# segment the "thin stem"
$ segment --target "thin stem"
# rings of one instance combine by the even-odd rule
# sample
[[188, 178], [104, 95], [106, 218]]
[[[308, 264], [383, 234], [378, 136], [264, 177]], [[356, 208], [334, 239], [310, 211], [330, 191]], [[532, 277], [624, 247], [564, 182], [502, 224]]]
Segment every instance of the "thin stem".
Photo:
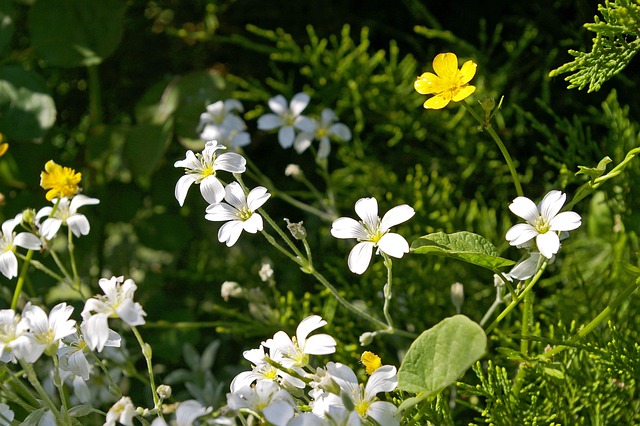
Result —
[[66, 424], [71, 424], [71, 419], [69, 413], [67, 398], [64, 389], [64, 385], [61, 378], [60, 373], [59, 360], [55, 353], [52, 357], [54, 364], [54, 384], [58, 390], [59, 395], [62, 403], [63, 414], [65, 418]]
[[461, 100], [462, 104], [466, 109], [479, 123], [489, 134], [497, 145], [503, 156], [510, 171], [517, 195], [522, 196], [524, 195], [516, 168], [506, 147], [499, 136], [495, 131], [492, 126], [488, 125], [482, 117], [474, 110], [471, 107], [465, 100]]
[[500, 314], [494, 321], [486, 330], [485, 333], [488, 334], [515, 308], [529, 291], [530, 291], [540, 278], [546, 268], [548, 261], [547, 259], [544, 259], [538, 270], [534, 276], [529, 283], [521, 293], [514, 299], [511, 302]]
[[20, 274], [17, 282], [12, 301], [11, 305], [11, 309], [15, 310], [26, 278], [26, 274], [30, 264], [30, 262], [33, 256], [34, 252], [33, 250], [28, 250], [24, 260]]
[[528, 355], [529, 347], [529, 340], [525, 336], [529, 336], [529, 328], [532, 321], [532, 312], [533, 306], [532, 296], [531, 292], [527, 292], [524, 296], [523, 309], [522, 314], [521, 335], [520, 350], [523, 355]]
[[37, 376], [33, 367], [30, 363], [20, 360], [20, 364], [25, 372], [30, 383], [38, 393], [38, 394], [49, 410], [55, 415], [56, 421], [62, 424], [65, 424], [59, 411], [56, 406], [47, 393], [41, 384]]
[[389, 312], [389, 308], [390, 302], [392, 298], [392, 282], [393, 278], [392, 271], [392, 260], [386, 253], [382, 252], [384, 260], [384, 264], [387, 269], [387, 283], [383, 286], [384, 302], [383, 311], [387, 324], [390, 328], [394, 328], [392, 319]]
[[135, 326], [130, 326], [141, 348], [144, 357], [146, 361], [152, 395], [154, 403], [154, 409], [159, 408], [161, 403], [159, 396], [157, 395], [155, 382], [152, 363], [152, 350], [150, 345], [144, 342], [139, 332]]
[[102, 111], [102, 99], [100, 79], [98, 69], [98, 65], [91, 65], [87, 67], [88, 77], [89, 99], [89, 116], [91, 123], [95, 125], [102, 123], [103, 116]]
[[68, 229], [68, 249], [73, 275], [73, 284], [76, 289], [80, 292], [80, 282], [75, 257], [73, 237], [73, 233], [70, 226]]

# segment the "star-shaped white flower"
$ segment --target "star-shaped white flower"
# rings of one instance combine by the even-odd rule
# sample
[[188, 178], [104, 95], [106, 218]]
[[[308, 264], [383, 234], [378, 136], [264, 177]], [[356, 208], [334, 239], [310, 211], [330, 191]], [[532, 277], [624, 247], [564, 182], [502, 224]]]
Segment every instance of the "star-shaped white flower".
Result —
[[[197, 419], [213, 411], [213, 407], [206, 407], [196, 400], [187, 400], [178, 404], [175, 414], [175, 423], [171, 422], [170, 424], [176, 426], [192, 426]], [[169, 424], [161, 418], [157, 417], [151, 424], [151, 426], [168, 426]]]
[[344, 239], [356, 238], [359, 242], [350, 252], [348, 260], [349, 269], [356, 274], [363, 274], [370, 262], [374, 247], [377, 247], [379, 251], [393, 257], [400, 258], [409, 251], [409, 245], [405, 238], [398, 234], [389, 232], [391, 227], [406, 221], [415, 215], [414, 209], [407, 205], [396, 206], [387, 212], [381, 219], [378, 215], [378, 204], [375, 198], [362, 198], [355, 203], [355, 210], [361, 221], [346, 217], [340, 217], [333, 222], [331, 232], [334, 237]]
[[15, 227], [21, 223], [22, 219], [22, 214], [15, 215], [15, 217], [4, 222], [1, 227], [2, 231], [0, 235], [0, 272], [6, 277], [10, 279], [17, 276], [18, 270], [18, 264], [15, 252], [16, 247], [20, 247], [32, 250], [39, 250], [41, 247], [41, 240], [36, 236], [27, 232], [22, 232], [16, 235], [14, 232]]
[[19, 359], [22, 359], [22, 348], [28, 348], [29, 340], [27, 336], [28, 332], [28, 323], [18, 315], [11, 309], [2, 309], [0, 312], [0, 362], [15, 362]]
[[36, 222], [39, 222], [42, 218], [46, 218], [40, 226], [41, 234], [46, 240], [50, 240], [55, 236], [62, 224], [66, 224], [71, 230], [76, 237], [89, 234], [90, 226], [88, 219], [83, 215], [77, 212], [78, 208], [87, 205], [95, 205], [100, 203], [99, 199], [88, 197], [79, 193], [70, 200], [66, 197], [60, 198], [57, 208], [52, 217], [49, 217], [54, 207], [48, 206], [41, 208], [36, 215]]
[[29, 339], [28, 344], [20, 350], [23, 352], [22, 359], [30, 363], [34, 363], [42, 354], [47, 349], [52, 348], [54, 352], [57, 351], [59, 342], [63, 338], [76, 332], [76, 321], [69, 318], [73, 311], [73, 307], [68, 305], [64, 302], [57, 305], [50, 311], [48, 316], [41, 307], [32, 304], [28, 302], [22, 312], [22, 317], [26, 322], [30, 332], [26, 335]]
[[223, 199], [225, 194], [224, 187], [216, 175], [217, 171], [221, 170], [233, 173], [243, 173], [246, 169], [246, 159], [237, 153], [223, 153], [218, 155], [216, 152], [221, 149], [225, 149], [224, 145], [220, 145], [215, 141], [211, 141], [206, 143], [205, 147], [202, 153], [194, 154], [191, 150], [187, 151], [185, 159], [174, 162], [174, 167], [184, 167], [186, 174], [179, 179], [175, 188], [175, 196], [180, 205], [183, 205], [190, 186], [194, 183], [199, 184], [201, 193], [204, 199], [211, 204], [219, 203]]
[[331, 150], [330, 138], [334, 137], [342, 141], [347, 141], [351, 139], [351, 131], [344, 123], [336, 123], [337, 117], [333, 110], [326, 108], [322, 111], [320, 120], [316, 122], [315, 129], [313, 133], [300, 133], [296, 138], [294, 142], [294, 149], [299, 153], [303, 152], [311, 145], [313, 138], [320, 141], [317, 154], [318, 158], [327, 158]]
[[268, 113], [262, 116], [258, 120], [258, 129], [263, 130], [270, 130], [278, 128], [278, 138], [280, 145], [284, 148], [289, 148], [294, 144], [296, 129], [303, 132], [312, 133], [316, 123], [308, 117], [301, 115], [302, 111], [306, 108], [311, 98], [306, 93], [296, 93], [289, 104], [282, 94], [269, 99], [268, 104], [273, 113]]
[[132, 300], [137, 286], [131, 278], [126, 280], [121, 276], [108, 279], [103, 278], [99, 280], [99, 284], [105, 294], [95, 296], [86, 301], [82, 313], [82, 317], [86, 324], [86, 329], [84, 333], [84, 339], [91, 350], [102, 351], [112, 335], [108, 326], [108, 318], [119, 318], [131, 326], [137, 326], [145, 323], [144, 317], [146, 314], [140, 304]]
[[280, 363], [285, 367], [304, 367], [308, 365], [309, 361], [309, 355], [323, 355], [335, 353], [336, 340], [328, 334], [318, 334], [308, 337], [311, 332], [327, 324], [327, 322], [317, 315], [312, 315], [302, 320], [296, 330], [296, 336], [292, 339], [283, 331], [276, 332], [273, 337], [262, 343], [263, 345], [271, 350], [272, 359]]
[[238, 390], [227, 395], [227, 405], [232, 410], [239, 410], [245, 408], [262, 414], [269, 423], [278, 426], [284, 426], [294, 417], [296, 404], [290, 394], [285, 390], [280, 388], [275, 382], [269, 381], [258, 381], [254, 387], [245, 387]]
[[526, 223], [516, 224], [507, 231], [506, 238], [512, 246], [521, 246], [535, 239], [535, 244], [540, 254], [550, 260], [558, 252], [560, 244], [559, 232], [577, 229], [581, 224], [581, 217], [577, 213], [570, 211], [559, 213], [566, 200], [566, 194], [556, 190], [551, 190], [543, 199], [538, 206], [528, 198], [522, 196], [518, 197], [510, 204], [509, 209], [518, 216], [525, 219]]
[[117, 422], [127, 426], [133, 426], [133, 418], [136, 414], [136, 409], [130, 397], [123, 397], [115, 403], [108, 411], [106, 415], [104, 426], [115, 426]]
[[220, 242], [224, 242], [229, 247], [233, 246], [237, 241], [243, 231], [251, 233], [256, 233], [263, 229], [263, 220], [260, 214], [254, 212], [259, 208], [267, 201], [270, 196], [266, 188], [259, 186], [251, 190], [247, 196], [238, 182], [231, 182], [225, 189], [225, 194], [224, 199], [228, 202], [211, 205], [206, 209], [205, 219], [212, 221], [228, 221], [222, 225], [218, 233], [218, 238]]
[[[243, 120], [235, 114], [235, 111], [239, 112], [243, 112], [244, 108], [241, 102], [235, 99], [229, 99], [222, 101], [218, 101], [205, 107], [207, 111], [201, 114], [197, 130], [200, 131], [207, 126], [216, 126], [238, 130], [244, 130], [246, 126]], [[210, 139], [202, 138], [206, 140]]]

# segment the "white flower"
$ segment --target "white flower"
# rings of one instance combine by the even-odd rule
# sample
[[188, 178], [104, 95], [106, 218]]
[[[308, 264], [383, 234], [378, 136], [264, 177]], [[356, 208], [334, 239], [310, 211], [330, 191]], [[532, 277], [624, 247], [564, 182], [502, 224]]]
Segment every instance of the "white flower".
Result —
[[[80, 324], [81, 335], [76, 332], [63, 339], [63, 343], [58, 350], [58, 357], [60, 361], [60, 368], [65, 371], [69, 371], [75, 375], [81, 377], [84, 381], [89, 380], [90, 374], [90, 365], [84, 354], [85, 350], [89, 346], [83, 337], [86, 335], [86, 322]], [[107, 340], [104, 342], [103, 347], [121, 347], [121, 339], [120, 335], [109, 328]]]
[[206, 143], [205, 147], [202, 153], [194, 154], [191, 150], [187, 151], [185, 159], [174, 162], [174, 167], [184, 167], [186, 174], [179, 179], [175, 188], [175, 196], [180, 205], [183, 205], [190, 186], [194, 183], [199, 184], [201, 193], [204, 199], [211, 204], [215, 204], [221, 201], [225, 194], [224, 187], [217, 177], [216, 172], [221, 170], [233, 173], [243, 173], [246, 169], [246, 159], [237, 153], [229, 153], [215, 154], [218, 150], [226, 148], [222, 145], [218, 145], [216, 141], [211, 141]]
[[236, 182], [231, 182], [225, 189], [225, 199], [228, 203], [222, 203], [208, 206], [206, 212], [205, 219], [212, 221], [229, 221], [222, 225], [218, 233], [218, 238], [220, 242], [225, 242], [228, 247], [234, 246], [243, 230], [250, 233], [255, 233], [263, 229], [263, 221], [261, 216], [254, 212], [265, 203], [270, 196], [266, 188], [259, 186], [251, 190], [246, 197], [241, 185]]
[[377, 247], [379, 251], [393, 257], [400, 258], [409, 251], [408, 242], [398, 234], [389, 232], [389, 228], [406, 221], [412, 217], [415, 213], [414, 209], [406, 204], [394, 207], [385, 214], [381, 220], [378, 215], [378, 205], [375, 198], [362, 198], [355, 203], [355, 211], [362, 221], [357, 221], [351, 218], [341, 217], [335, 220], [332, 225], [331, 233], [334, 237], [344, 239], [355, 238], [359, 241], [350, 252], [348, 260], [349, 269], [356, 274], [363, 274], [370, 262], [374, 247]]
[[18, 264], [16, 256], [14, 252], [17, 246], [31, 250], [37, 250], [41, 248], [41, 240], [36, 236], [27, 232], [22, 232], [17, 235], [13, 232], [16, 226], [20, 224], [22, 220], [22, 214], [15, 215], [15, 217], [4, 222], [1, 227], [2, 231], [0, 235], [0, 272], [6, 277], [10, 279], [17, 276], [18, 270]]
[[258, 120], [258, 129], [263, 130], [270, 130], [278, 128], [278, 138], [280, 145], [284, 148], [288, 148], [292, 146], [294, 142], [296, 129], [308, 133], [314, 132], [315, 122], [311, 119], [305, 116], [300, 115], [302, 111], [306, 108], [311, 98], [306, 93], [299, 93], [294, 96], [289, 105], [283, 95], [278, 95], [268, 100], [269, 107], [274, 113], [268, 113], [262, 116]]
[[327, 369], [340, 388], [340, 395], [327, 392], [322, 394], [313, 406], [313, 412], [323, 417], [332, 406], [346, 408], [342, 398], [348, 398], [354, 410], [364, 422], [370, 417], [380, 425], [391, 426], [399, 425], [399, 421], [393, 416], [397, 409], [392, 403], [378, 400], [377, 394], [381, 392], [392, 392], [397, 386], [398, 381], [395, 366], [385, 365], [377, 369], [369, 378], [365, 387], [359, 385], [356, 375], [351, 368], [343, 364], [331, 362], [327, 364]]
[[0, 426], [10, 426], [14, 418], [14, 413], [10, 408], [9, 406], [3, 403], [0, 403]]
[[334, 137], [342, 141], [347, 141], [351, 139], [351, 132], [347, 126], [342, 123], [336, 123], [337, 119], [335, 112], [326, 108], [322, 111], [320, 120], [316, 122], [315, 129], [312, 133], [300, 133], [296, 138], [294, 142], [294, 149], [299, 153], [304, 152], [311, 144], [313, 139], [319, 140], [320, 142], [317, 154], [318, 158], [327, 158], [331, 149], [330, 138]]
[[17, 359], [22, 359], [23, 349], [28, 349], [29, 342], [28, 333], [28, 323], [18, 315], [11, 309], [0, 310], [0, 362], [16, 362]]
[[201, 133], [200, 137], [204, 140], [214, 140], [223, 145], [232, 149], [246, 146], [250, 144], [251, 140], [250, 135], [248, 132], [241, 130], [219, 126], [207, 125]]
[[335, 339], [327, 334], [318, 334], [308, 337], [311, 332], [327, 324], [327, 322], [317, 315], [312, 315], [302, 320], [296, 330], [296, 335], [293, 339], [287, 335], [284, 331], [279, 331], [275, 333], [272, 339], [268, 339], [263, 345], [271, 350], [272, 358], [286, 367], [303, 367], [308, 365], [309, 359], [309, 355], [324, 355], [334, 353], [336, 344]]
[[[89, 234], [90, 226], [89, 222], [85, 216], [77, 212], [77, 209], [86, 205], [94, 205], [99, 204], [99, 200], [95, 198], [91, 198], [79, 193], [70, 200], [66, 197], [60, 198], [57, 209], [51, 218], [50, 216], [54, 207], [48, 206], [41, 208], [36, 215], [36, 222], [38, 222], [43, 218], [47, 217], [40, 226], [42, 236], [47, 240], [51, 240], [56, 234], [62, 224], [66, 224], [71, 230], [76, 237]], [[54, 203], [58, 200], [54, 200]]]
[[275, 382], [269, 381], [258, 381], [254, 387], [245, 387], [238, 390], [227, 395], [227, 405], [232, 410], [239, 410], [243, 408], [247, 408], [251, 410], [262, 414], [268, 422], [276, 426], [284, 426], [295, 414], [295, 403], [289, 393], [278, 386]]
[[109, 410], [106, 415], [104, 426], [116, 426], [116, 421], [127, 426], [133, 426], [133, 418], [136, 413], [135, 407], [129, 397], [123, 397], [115, 403]]
[[57, 350], [59, 341], [63, 338], [76, 332], [76, 320], [69, 319], [73, 311], [73, 307], [68, 305], [64, 302], [57, 305], [51, 310], [48, 316], [43, 309], [28, 302], [22, 312], [22, 317], [26, 322], [30, 332], [26, 335], [29, 339], [28, 347], [22, 348], [20, 352], [23, 352], [21, 358], [30, 363], [34, 363], [50, 346], [55, 351]]
[[86, 324], [86, 330], [84, 334], [84, 338], [88, 346], [93, 350], [101, 351], [112, 336], [107, 323], [108, 318], [119, 318], [131, 326], [137, 326], [145, 323], [144, 317], [146, 314], [140, 304], [132, 300], [137, 286], [131, 278], [126, 280], [121, 276], [109, 279], [101, 278], [98, 283], [106, 295], [97, 295], [87, 300], [82, 313], [82, 317]]
[[[175, 414], [175, 423], [171, 423], [177, 426], [193, 426], [195, 420], [211, 412], [214, 408], [210, 407], [205, 407], [199, 402], [195, 400], [187, 400], [178, 404]], [[163, 419], [158, 417], [151, 424], [151, 426], [169, 426]]]
[[543, 256], [549, 259], [558, 252], [560, 245], [560, 240], [558, 232], [574, 230], [581, 225], [581, 217], [577, 213], [570, 211], [559, 213], [566, 199], [566, 195], [560, 191], [554, 190], [548, 193], [538, 205], [529, 199], [521, 196], [515, 199], [508, 208], [516, 215], [526, 220], [527, 223], [515, 225], [507, 231], [506, 238], [512, 246], [521, 246], [534, 239], [538, 250]]
[[[235, 99], [228, 99], [224, 101], [218, 101], [206, 107], [207, 111], [201, 114], [197, 130], [200, 131], [207, 126], [221, 127], [231, 129], [240, 130], [244, 130], [246, 126], [243, 120], [234, 113], [234, 111], [243, 112], [244, 110], [242, 103]], [[211, 140], [203, 137], [201, 138], [205, 140]]]
[[[302, 389], [305, 387], [305, 383], [301, 380], [277, 369], [277, 368], [267, 362], [264, 347], [261, 345], [259, 349], [252, 349], [243, 352], [243, 357], [252, 363], [253, 367], [251, 371], [240, 372], [232, 381], [230, 387], [232, 393], [242, 388], [250, 386], [256, 381], [276, 381], [281, 380], [284, 386], [290, 385]], [[301, 375], [305, 374], [304, 370], [293, 367], [291, 367]], [[269, 351], [269, 358], [273, 358], [272, 351]]]

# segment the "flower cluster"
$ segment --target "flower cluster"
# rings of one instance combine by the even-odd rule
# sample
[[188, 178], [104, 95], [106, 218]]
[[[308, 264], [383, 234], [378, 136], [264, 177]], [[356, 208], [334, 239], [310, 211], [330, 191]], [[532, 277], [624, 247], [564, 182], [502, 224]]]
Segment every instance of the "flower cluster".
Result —
[[244, 108], [241, 102], [235, 99], [228, 99], [223, 101], [221, 100], [207, 106], [206, 111], [201, 114], [197, 130], [200, 132], [200, 139], [207, 141], [212, 141], [214, 140], [230, 149], [237, 149], [249, 145], [251, 141], [250, 134], [246, 131], [247, 127], [244, 121], [236, 112], [240, 113], [244, 112]]
[[[243, 416], [249, 413], [271, 424], [280, 426], [311, 425], [345, 425], [354, 426], [364, 424], [399, 425], [399, 420], [395, 417], [396, 405], [378, 398], [378, 394], [395, 391], [398, 382], [396, 367], [381, 364], [379, 357], [369, 352], [362, 358], [367, 360], [367, 372], [370, 376], [366, 385], [360, 384], [356, 373], [349, 367], [340, 363], [328, 362], [322, 367], [313, 368], [310, 355], [328, 355], [335, 352], [336, 340], [328, 334], [310, 334], [327, 323], [320, 316], [311, 315], [300, 322], [293, 337], [282, 331], [275, 333], [273, 337], [263, 342], [260, 348], [246, 351], [243, 356], [252, 363], [252, 370], [240, 373], [232, 382], [225, 410], [225, 416]], [[310, 407], [311, 411], [302, 410], [303, 405]]]

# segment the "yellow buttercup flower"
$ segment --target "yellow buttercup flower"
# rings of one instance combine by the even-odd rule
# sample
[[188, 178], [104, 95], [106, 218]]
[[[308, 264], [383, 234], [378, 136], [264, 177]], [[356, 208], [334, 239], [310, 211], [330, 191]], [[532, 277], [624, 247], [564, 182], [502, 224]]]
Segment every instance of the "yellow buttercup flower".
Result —
[[464, 63], [461, 69], [458, 69], [458, 61], [457, 56], [453, 53], [441, 53], [435, 57], [432, 64], [435, 74], [428, 72], [424, 73], [415, 80], [414, 87], [419, 94], [433, 94], [436, 95], [426, 100], [424, 107], [428, 109], [440, 109], [445, 107], [450, 101], [459, 102], [471, 95], [476, 90], [475, 86], [468, 85], [469, 81], [474, 77], [476, 70], [477, 64], [470, 60]]
[[376, 370], [382, 366], [381, 358], [375, 354], [369, 351], [364, 351], [361, 357], [361, 361], [364, 366], [365, 364], [366, 373], [370, 375], [373, 374]]
[[45, 170], [41, 174], [41, 179], [40, 186], [46, 190], [49, 190], [46, 195], [46, 199], [50, 201], [59, 196], [70, 198], [80, 190], [78, 185], [81, 179], [81, 173], [76, 173], [74, 169], [67, 167], [63, 167], [50, 160], [45, 165]]

